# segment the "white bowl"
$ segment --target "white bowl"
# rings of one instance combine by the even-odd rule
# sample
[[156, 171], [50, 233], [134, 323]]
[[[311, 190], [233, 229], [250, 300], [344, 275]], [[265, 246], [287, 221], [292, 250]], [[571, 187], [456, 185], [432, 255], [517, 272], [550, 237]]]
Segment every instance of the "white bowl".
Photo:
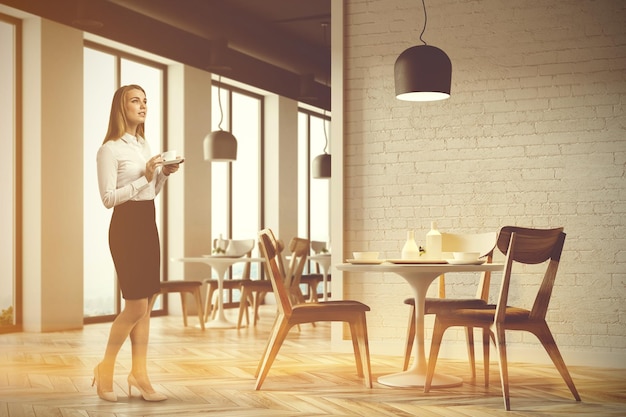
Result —
[[226, 256], [237, 257], [242, 257], [254, 248], [255, 243], [255, 239], [243, 239], [241, 240], [229, 240], [225, 253]]
[[453, 256], [455, 260], [471, 262], [471, 261], [475, 261], [479, 258], [480, 254], [479, 252], [453, 252]]
[[359, 260], [374, 260], [378, 259], [379, 253], [380, 252], [353, 252], [353, 255], [354, 259]]

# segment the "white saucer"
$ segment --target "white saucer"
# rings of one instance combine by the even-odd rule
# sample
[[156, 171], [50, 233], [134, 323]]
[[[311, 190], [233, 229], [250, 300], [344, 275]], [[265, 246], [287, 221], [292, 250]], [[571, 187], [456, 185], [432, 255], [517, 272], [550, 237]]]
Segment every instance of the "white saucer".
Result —
[[166, 166], [164, 165], [178, 164], [184, 161], [184, 158], [178, 158], [180, 159], [176, 159], [167, 161], [163, 161], [163, 165]]
[[467, 261], [454, 259], [447, 259], [447, 263], [454, 265], [480, 265], [486, 262], [486, 259], [479, 259], [471, 261]]
[[385, 262], [385, 260], [377, 259], [347, 259], [346, 262], [357, 265], [360, 264], [380, 264], [384, 262]]
[[390, 259], [386, 261], [395, 264], [444, 264], [449, 263], [445, 260], [444, 260], [422, 259]]

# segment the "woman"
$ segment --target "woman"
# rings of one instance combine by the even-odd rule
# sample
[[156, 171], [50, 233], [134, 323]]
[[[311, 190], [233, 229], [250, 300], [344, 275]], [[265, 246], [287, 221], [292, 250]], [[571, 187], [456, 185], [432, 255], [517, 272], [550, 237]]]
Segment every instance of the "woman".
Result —
[[95, 367], [92, 385], [97, 384], [98, 397], [108, 401], [117, 402], [117, 396], [113, 389], [113, 378], [116, 356], [129, 335], [132, 347], [132, 368], [128, 377], [129, 397], [133, 386], [139, 390], [145, 401], [161, 401], [168, 398], [163, 394], [156, 392], [151, 385], [147, 372], [147, 355], [150, 313], [149, 308], [151, 298], [159, 292], [160, 274], [160, 244], [155, 219], [154, 199], [163, 187], [168, 176], [178, 170], [180, 164], [164, 165], [161, 155], [152, 156], [148, 144], [144, 138], [144, 126], [147, 110], [147, 102], [145, 92], [138, 84], [119, 87], [113, 97], [107, 134], [97, 154], [98, 185], [102, 201], [107, 208], [114, 208], [109, 229], [109, 246], [116, 270], [118, 283], [125, 301], [124, 309], [116, 318], [112, 324], [103, 360]]

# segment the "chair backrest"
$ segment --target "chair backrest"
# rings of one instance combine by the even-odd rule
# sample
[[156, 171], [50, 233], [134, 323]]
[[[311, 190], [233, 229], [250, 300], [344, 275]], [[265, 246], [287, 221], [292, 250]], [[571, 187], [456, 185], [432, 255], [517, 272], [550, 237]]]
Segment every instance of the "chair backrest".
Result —
[[292, 308], [290, 288], [292, 281], [299, 281], [299, 276], [301, 276], [310, 248], [309, 240], [298, 238], [293, 238], [289, 247], [292, 252], [289, 265], [286, 274], [282, 272], [279, 263], [281, 262], [280, 255], [278, 248], [278, 243], [273, 233], [270, 229], [264, 229], [259, 232], [259, 245], [272, 285], [275, 297], [277, 301], [279, 311], [287, 316], [291, 315]]
[[[479, 252], [481, 257], [486, 256], [487, 258], [486, 262], [491, 263], [493, 259], [493, 252], [496, 246], [498, 236], [498, 232], [486, 232], [482, 233], [470, 234], [446, 233], [441, 233], [442, 237], [442, 253], [449, 253], [452, 258], [451, 252]], [[488, 301], [491, 272], [482, 272], [479, 284], [477, 288], [476, 297]], [[439, 298], [445, 298], [445, 279], [442, 275], [439, 280]]]
[[548, 261], [543, 279], [536, 295], [530, 315], [530, 319], [545, 319], [566, 236], [562, 228], [546, 229], [537, 229], [509, 226], [500, 229], [497, 246], [502, 253], [506, 255], [504, 272], [496, 312], [496, 321], [504, 321], [513, 267], [514, 263], [527, 264], [539, 264]]

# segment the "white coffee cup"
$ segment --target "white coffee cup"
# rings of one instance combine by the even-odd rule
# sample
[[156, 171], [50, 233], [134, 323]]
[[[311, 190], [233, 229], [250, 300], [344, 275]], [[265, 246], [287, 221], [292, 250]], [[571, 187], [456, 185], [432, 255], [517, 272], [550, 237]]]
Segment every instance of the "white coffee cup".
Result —
[[176, 159], [177, 155], [177, 151], [175, 150], [169, 150], [171, 151], [167, 151], [162, 154], [162, 157], [164, 161], [170, 161]]

